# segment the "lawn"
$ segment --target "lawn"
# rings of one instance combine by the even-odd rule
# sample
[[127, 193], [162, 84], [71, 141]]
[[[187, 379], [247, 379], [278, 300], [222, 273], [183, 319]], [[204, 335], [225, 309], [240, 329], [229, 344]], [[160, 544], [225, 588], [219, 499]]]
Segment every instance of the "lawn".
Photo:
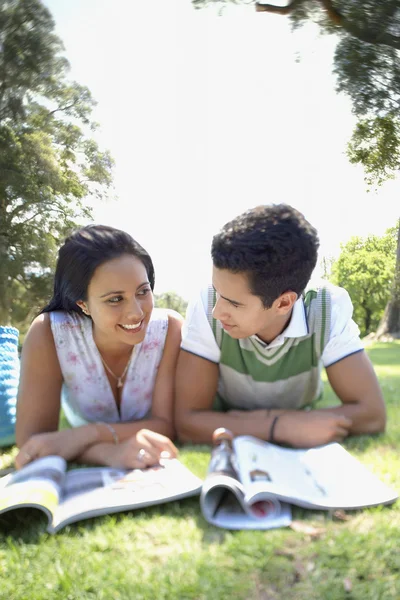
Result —
[[[10, 600], [74, 599], [197, 600], [277, 600], [399, 600], [400, 593], [400, 500], [394, 506], [331, 514], [294, 509], [295, 527], [263, 532], [227, 532], [207, 525], [200, 515], [198, 499], [193, 498], [158, 507], [85, 521], [67, 527], [55, 536], [45, 533], [46, 519], [38, 513], [35, 519], [22, 515], [6, 529], [0, 530], [0, 598]], [[400, 342], [372, 345], [368, 350], [377, 372], [387, 402], [388, 424], [386, 435], [354, 438], [346, 442], [345, 446], [384, 481], [399, 491], [400, 453]], [[181, 460], [199, 476], [205, 476], [209, 457], [209, 448], [184, 447], [181, 451]], [[6, 467], [12, 460], [14, 449], [0, 456], [0, 467]], [[326, 403], [332, 403], [333, 393], [326, 384]]]

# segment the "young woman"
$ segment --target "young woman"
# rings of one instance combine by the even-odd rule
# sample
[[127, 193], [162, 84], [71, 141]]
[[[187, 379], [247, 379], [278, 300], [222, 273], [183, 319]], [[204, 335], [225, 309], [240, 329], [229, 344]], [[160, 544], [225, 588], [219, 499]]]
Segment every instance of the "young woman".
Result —
[[[39, 457], [55, 454], [69, 460], [127, 468], [143, 467], [157, 462], [161, 456], [175, 456], [177, 451], [170, 438], [174, 436], [173, 419], [173, 384], [181, 337], [181, 317], [175, 312], [153, 308], [154, 269], [150, 256], [135, 240], [125, 232], [107, 226], [87, 226], [71, 235], [60, 249], [55, 275], [53, 297], [32, 324], [26, 337], [22, 352], [20, 381], [17, 406], [16, 438], [20, 451], [16, 459], [18, 469]], [[61, 402], [72, 429], [58, 431]]]

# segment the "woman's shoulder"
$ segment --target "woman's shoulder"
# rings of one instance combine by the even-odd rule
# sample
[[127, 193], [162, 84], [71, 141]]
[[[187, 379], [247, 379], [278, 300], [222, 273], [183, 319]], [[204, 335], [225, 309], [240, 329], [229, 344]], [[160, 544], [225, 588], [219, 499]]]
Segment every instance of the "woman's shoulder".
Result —
[[67, 324], [69, 323], [75, 325], [83, 323], [84, 318], [88, 318], [80, 315], [76, 312], [70, 311], [72, 312], [58, 310], [56, 311], [52, 311], [48, 313], [51, 325]]
[[165, 338], [169, 331], [180, 330], [183, 322], [182, 316], [174, 310], [162, 308], [154, 308], [151, 319], [149, 323], [149, 329], [148, 333], [152, 336], [162, 337]]
[[150, 323], [159, 324], [159, 323], [164, 324], [168, 327], [177, 323], [182, 324], [184, 319], [177, 311], [171, 309], [163, 308], [154, 308], [150, 322]]
[[54, 345], [51, 327], [50, 314], [48, 313], [42, 313], [33, 320], [26, 335], [23, 346], [26, 348], [32, 347], [38, 349], [42, 349], [43, 345], [47, 346], [49, 344]]

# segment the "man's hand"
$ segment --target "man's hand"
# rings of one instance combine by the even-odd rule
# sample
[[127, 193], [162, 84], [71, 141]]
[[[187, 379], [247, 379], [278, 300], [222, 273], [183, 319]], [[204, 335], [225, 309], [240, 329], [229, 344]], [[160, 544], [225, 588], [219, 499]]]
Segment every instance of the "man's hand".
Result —
[[38, 458], [51, 455], [57, 455], [63, 457], [66, 461], [74, 459], [84, 452], [85, 449], [97, 441], [97, 432], [95, 424], [76, 428], [53, 432], [36, 434], [30, 437], [28, 441], [22, 446], [15, 460], [16, 468], [19, 469]]
[[278, 443], [285, 443], [297, 448], [308, 448], [318, 446], [332, 442], [340, 442], [349, 435], [352, 424], [352, 420], [347, 417], [326, 411], [318, 410], [304, 412], [296, 411], [289, 411], [281, 414], [276, 424], [274, 431], [274, 440]]

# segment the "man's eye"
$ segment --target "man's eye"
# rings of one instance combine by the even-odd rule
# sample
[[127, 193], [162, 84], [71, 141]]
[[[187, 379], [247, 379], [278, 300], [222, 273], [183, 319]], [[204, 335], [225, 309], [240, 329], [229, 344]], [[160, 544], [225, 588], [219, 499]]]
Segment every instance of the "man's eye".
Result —
[[108, 303], [112, 304], [116, 304], [123, 300], [122, 296], [116, 296], [109, 299], [108, 298]]

